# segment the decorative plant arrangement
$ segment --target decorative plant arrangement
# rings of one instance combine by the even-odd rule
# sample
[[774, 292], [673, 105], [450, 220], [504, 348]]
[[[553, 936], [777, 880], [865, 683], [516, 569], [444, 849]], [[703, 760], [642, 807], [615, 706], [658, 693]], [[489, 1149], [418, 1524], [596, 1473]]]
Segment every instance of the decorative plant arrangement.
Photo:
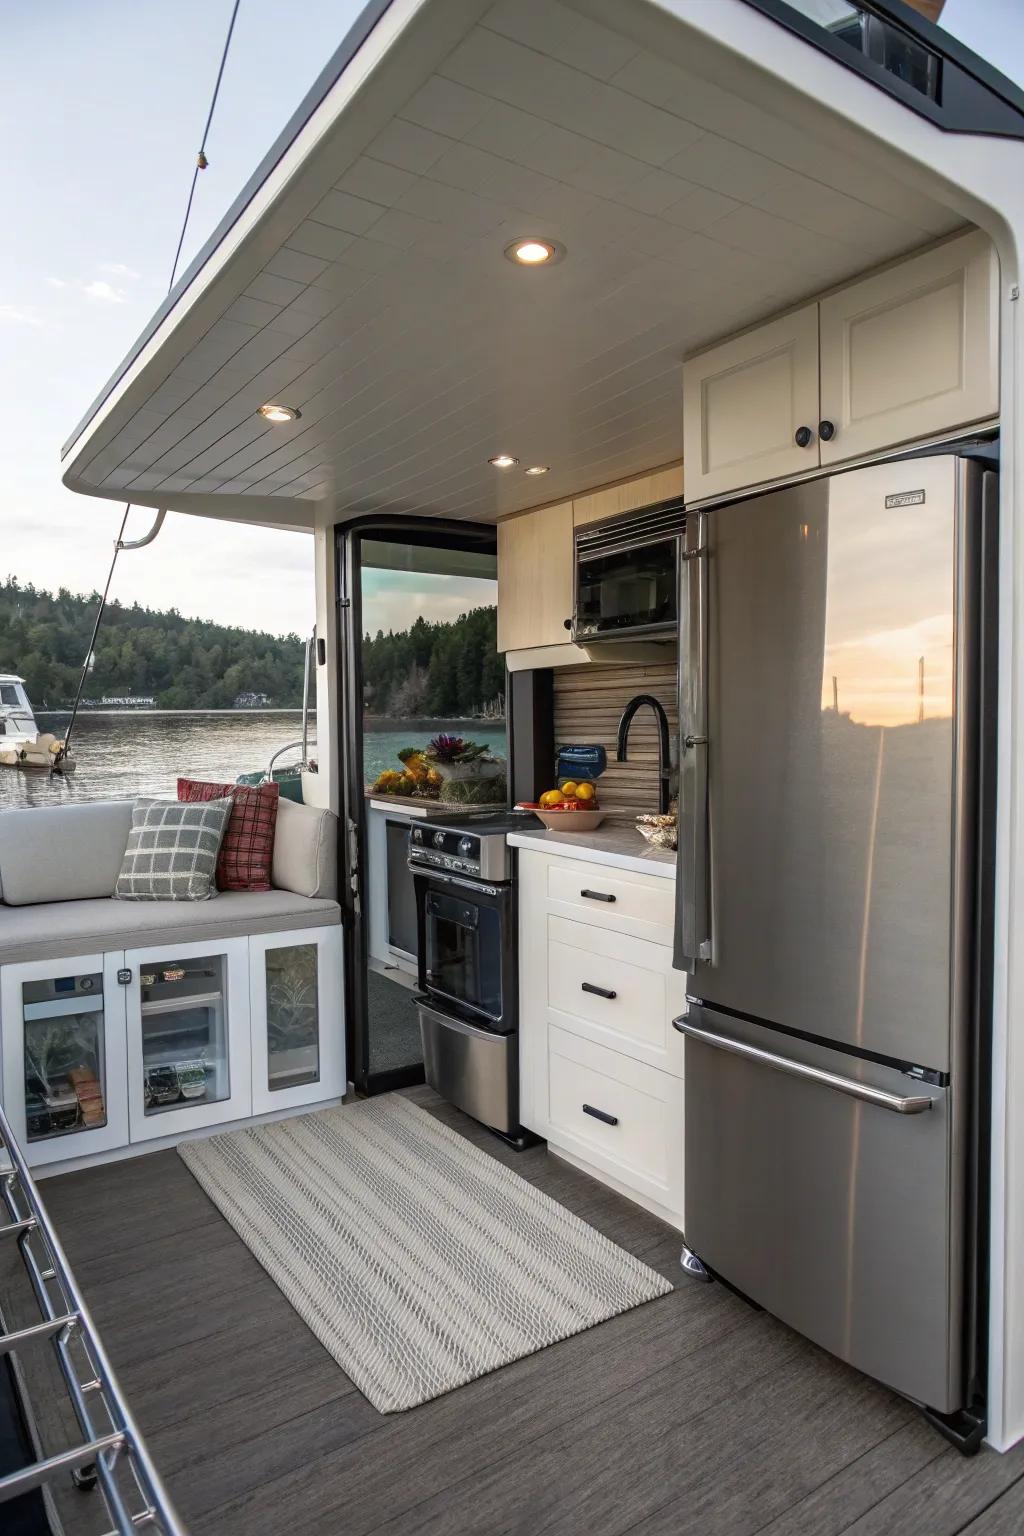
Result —
[[448, 733], [440, 733], [431, 740], [425, 749], [405, 747], [397, 755], [403, 766], [401, 770], [385, 769], [371, 786], [370, 793], [437, 799], [454, 804], [495, 804], [504, 800], [505, 762], [492, 754], [487, 746]]
[[486, 745], [466, 740], [461, 737], [442, 733], [432, 738], [423, 754], [424, 761], [444, 780], [488, 779], [500, 776], [504, 771], [504, 762], [492, 755]]

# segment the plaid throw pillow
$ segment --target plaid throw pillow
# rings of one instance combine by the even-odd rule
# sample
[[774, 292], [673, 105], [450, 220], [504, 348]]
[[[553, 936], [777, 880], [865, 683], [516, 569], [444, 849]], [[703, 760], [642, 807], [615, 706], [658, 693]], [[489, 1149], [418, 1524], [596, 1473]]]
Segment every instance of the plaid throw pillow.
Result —
[[118, 899], [136, 901], [178, 900], [199, 901], [216, 895], [214, 879], [218, 851], [231, 809], [231, 800], [226, 798], [195, 805], [147, 799], [135, 801], [128, 843], [113, 895]]
[[271, 868], [280, 790], [277, 784], [263, 784], [256, 786], [209, 783], [180, 777], [177, 782], [177, 795], [180, 802], [196, 803], [231, 797], [232, 809], [217, 861], [216, 881], [219, 890], [267, 891], [271, 889]]

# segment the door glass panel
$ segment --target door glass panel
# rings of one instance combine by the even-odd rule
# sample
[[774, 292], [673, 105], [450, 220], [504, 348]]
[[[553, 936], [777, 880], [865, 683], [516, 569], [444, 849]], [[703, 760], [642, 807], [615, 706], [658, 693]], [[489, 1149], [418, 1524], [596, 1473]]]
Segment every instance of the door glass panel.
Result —
[[425, 897], [426, 974], [431, 988], [453, 1000], [494, 1019], [501, 1017], [501, 915], [498, 909], [429, 890]]
[[266, 1005], [267, 1019], [268, 1089], [274, 1091], [316, 1082], [320, 1076], [318, 995], [318, 956], [316, 943], [271, 948], [266, 954]]
[[95, 973], [49, 978], [23, 983], [26, 1130], [29, 1143], [106, 1126], [107, 1120], [104, 1045], [103, 974]]
[[143, 1085], [146, 1115], [155, 1115], [192, 1104], [225, 1100], [230, 1096], [230, 1068], [226, 1027], [225, 956], [142, 962], [140, 972]]

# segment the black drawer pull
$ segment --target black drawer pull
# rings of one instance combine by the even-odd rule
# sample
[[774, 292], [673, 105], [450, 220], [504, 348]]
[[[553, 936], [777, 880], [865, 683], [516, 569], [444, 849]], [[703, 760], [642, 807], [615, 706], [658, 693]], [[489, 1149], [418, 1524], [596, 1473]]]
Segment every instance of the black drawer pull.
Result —
[[581, 898], [582, 897], [608, 903], [613, 903], [617, 900], [614, 894], [600, 892], [590, 889], [585, 888], [580, 891]]
[[619, 1123], [618, 1118], [606, 1112], [587, 1104], [583, 1104], [582, 1107], [584, 1113], [610, 1126], [614, 1126]]
[[614, 1000], [617, 996], [616, 991], [602, 987], [592, 983], [584, 981], [581, 985], [581, 990], [588, 993], [610, 1000]]

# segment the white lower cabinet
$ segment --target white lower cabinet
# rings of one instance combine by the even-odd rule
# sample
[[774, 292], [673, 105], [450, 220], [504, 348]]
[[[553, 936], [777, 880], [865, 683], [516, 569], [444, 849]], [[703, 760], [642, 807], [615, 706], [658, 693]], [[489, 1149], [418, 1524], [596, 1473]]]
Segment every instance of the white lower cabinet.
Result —
[[346, 1087], [344, 1030], [341, 989], [340, 928], [316, 928], [271, 936], [253, 936], [249, 941], [252, 1059], [252, 1112], [263, 1113], [344, 1094]]
[[125, 988], [119, 978], [124, 954], [108, 953], [4, 966], [0, 972], [0, 1020], [2, 1024], [2, 1071], [3, 1103], [15, 1135], [31, 1165], [38, 1166], [107, 1151], [125, 1145], [129, 1139], [127, 1088]]
[[519, 849], [521, 1117], [525, 1126], [547, 1139], [549, 1146], [676, 1226], [683, 1226], [683, 1038], [671, 1025], [684, 1008], [686, 977], [672, 967], [671, 928], [674, 886], [672, 879], [534, 850]]
[[124, 964], [133, 976], [127, 992], [129, 1123], [132, 1142], [169, 1136], [240, 1118], [252, 1114], [250, 1057], [248, 940], [240, 938], [125, 951]]
[[151, 947], [0, 967], [0, 1079], [4, 1107], [30, 1165], [38, 1167], [83, 1158], [343, 1096], [346, 1087], [340, 927], [318, 927], [283, 933]]

